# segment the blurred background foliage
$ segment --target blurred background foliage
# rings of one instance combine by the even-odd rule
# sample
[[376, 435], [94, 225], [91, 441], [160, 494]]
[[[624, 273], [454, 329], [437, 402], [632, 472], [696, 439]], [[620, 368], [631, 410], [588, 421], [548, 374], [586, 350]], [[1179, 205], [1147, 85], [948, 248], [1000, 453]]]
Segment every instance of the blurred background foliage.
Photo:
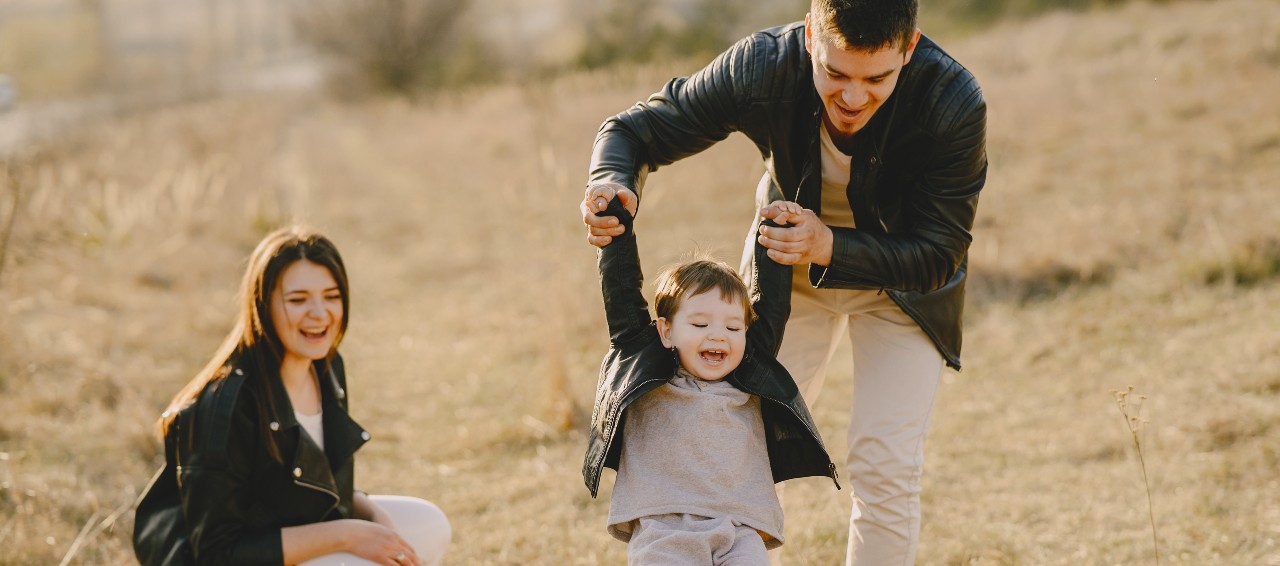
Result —
[[[524, 80], [625, 63], [643, 63], [678, 59], [705, 60], [751, 31], [800, 19], [809, 6], [806, 0], [457, 0], [295, 0], [271, 3], [241, 0], [7, 0], [0, 5], [0, 76], [9, 75], [10, 105], [18, 101], [37, 102], [108, 94], [140, 105], [290, 84], [325, 84], [344, 97], [383, 94], [418, 96], [454, 87], [505, 80]], [[921, 8], [923, 30], [932, 35], [968, 34], [1002, 19], [1029, 17], [1056, 10], [1086, 10], [1121, 3], [1127, 0], [923, 0]]]

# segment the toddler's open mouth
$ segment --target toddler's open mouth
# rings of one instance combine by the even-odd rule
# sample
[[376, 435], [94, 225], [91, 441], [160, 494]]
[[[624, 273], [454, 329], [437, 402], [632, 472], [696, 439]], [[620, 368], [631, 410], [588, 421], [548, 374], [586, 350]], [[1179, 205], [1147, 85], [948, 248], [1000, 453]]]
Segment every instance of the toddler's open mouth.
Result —
[[709, 350], [701, 352], [701, 358], [705, 361], [713, 364], [722, 362], [727, 357], [727, 353], [721, 350]]

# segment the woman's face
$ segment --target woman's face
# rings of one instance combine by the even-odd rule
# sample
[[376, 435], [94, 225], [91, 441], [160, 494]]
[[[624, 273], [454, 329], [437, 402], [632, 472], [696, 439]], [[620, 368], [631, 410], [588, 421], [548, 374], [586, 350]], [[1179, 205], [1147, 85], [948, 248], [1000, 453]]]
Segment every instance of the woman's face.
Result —
[[322, 359], [329, 354], [341, 329], [344, 313], [341, 291], [331, 272], [324, 266], [305, 260], [298, 260], [284, 269], [271, 298], [271, 310], [274, 329], [284, 347], [286, 360], [305, 361]]

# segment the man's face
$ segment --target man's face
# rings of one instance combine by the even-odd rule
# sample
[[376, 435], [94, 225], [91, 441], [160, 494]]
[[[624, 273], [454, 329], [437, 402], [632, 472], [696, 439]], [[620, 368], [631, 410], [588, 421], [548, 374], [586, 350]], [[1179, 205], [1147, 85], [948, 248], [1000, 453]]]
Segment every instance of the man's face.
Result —
[[915, 32], [905, 52], [899, 44], [887, 45], [875, 51], [844, 49], [830, 36], [835, 32], [819, 32], [806, 16], [806, 46], [813, 61], [813, 81], [824, 107], [824, 121], [832, 138], [847, 139], [861, 130], [892, 93], [902, 68], [910, 59], [919, 37], [919, 31]]

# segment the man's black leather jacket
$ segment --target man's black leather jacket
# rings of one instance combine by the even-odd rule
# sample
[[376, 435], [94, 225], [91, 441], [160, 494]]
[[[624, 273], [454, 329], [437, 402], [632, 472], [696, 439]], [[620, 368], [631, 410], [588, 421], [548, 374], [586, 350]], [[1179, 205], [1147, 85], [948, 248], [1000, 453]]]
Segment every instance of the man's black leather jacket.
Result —
[[[594, 498], [597, 494], [603, 467], [618, 469], [628, 405], [672, 379], [679, 363], [674, 351], [664, 348], [642, 292], [643, 278], [630, 214], [614, 198], [604, 215], [617, 216], [627, 231], [599, 251], [599, 268], [611, 346], [601, 365], [583, 470], [584, 482]], [[791, 376], [775, 358], [790, 309], [789, 293], [792, 268], [775, 263], [764, 254], [764, 248], [757, 243], [758, 270], [752, 278], [751, 293], [758, 319], [747, 329], [747, 349], [741, 363], [725, 379], [740, 390], [759, 396], [769, 461], [775, 483], [799, 477], [826, 476], [837, 479], [836, 469], [821, 441], [820, 435]]]
[[[816, 288], [887, 289], [891, 297], [928, 335], [950, 367], [960, 367], [961, 326], [968, 247], [978, 196], [986, 177], [985, 126], [986, 106], [975, 78], [931, 40], [922, 36], [909, 63], [902, 69], [894, 92], [856, 137], [847, 194], [858, 228], [834, 228], [833, 258], [829, 267], [809, 266], [809, 280]], [[590, 182], [615, 182], [640, 193], [646, 173], [703, 150], [734, 132], [742, 132], [755, 143], [767, 167], [756, 194], [760, 206], [777, 199], [791, 200], [820, 213], [821, 173], [819, 129], [822, 123], [822, 104], [813, 84], [811, 60], [805, 48], [803, 22], [757, 32], [737, 43], [692, 77], [674, 79], [647, 100], [604, 122], [597, 136], [591, 163]]]
[[[225, 375], [211, 381], [192, 404], [181, 410], [165, 436], [165, 465], [158, 473], [135, 511], [134, 548], [140, 564], [223, 564], [280, 566], [284, 562], [280, 531], [284, 527], [352, 517], [354, 454], [370, 437], [348, 414], [344, 366], [340, 356], [335, 356], [328, 372], [322, 359], [315, 364], [321, 390], [325, 447], [323, 451], [305, 435], [279, 379], [264, 379], [239, 365], [227, 366]], [[271, 388], [275, 407], [270, 422], [260, 422], [255, 402], [263, 386]], [[262, 442], [265, 429], [277, 444], [283, 463], [275, 462]]]

